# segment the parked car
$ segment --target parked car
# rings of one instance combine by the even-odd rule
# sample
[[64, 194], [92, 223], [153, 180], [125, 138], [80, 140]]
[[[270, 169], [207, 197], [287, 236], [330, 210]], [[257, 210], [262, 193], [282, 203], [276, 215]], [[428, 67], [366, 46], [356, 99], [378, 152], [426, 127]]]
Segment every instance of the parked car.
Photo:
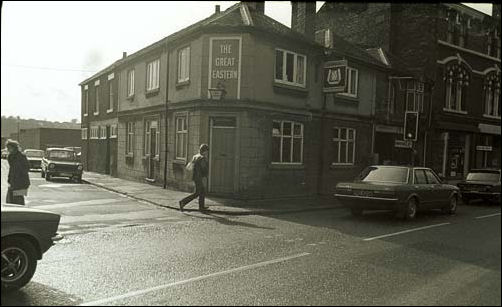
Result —
[[75, 151], [77, 159], [80, 161], [81, 161], [81, 147], [63, 147], [66, 149], [70, 149]]
[[337, 184], [335, 197], [345, 206], [351, 209], [352, 214], [357, 216], [362, 215], [364, 210], [392, 210], [400, 217], [406, 219], [414, 219], [417, 210], [441, 209], [443, 213], [454, 214], [457, 208], [457, 203], [460, 193], [458, 187], [442, 183], [434, 171], [428, 168], [419, 167], [391, 166], [378, 165], [365, 168], [354, 182]]
[[15, 290], [24, 286], [30, 281], [34, 274], [37, 266], [37, 261], [42, 259], [42, 256], [54, 243], [62, 238], [57, 232], [60, 220], [60, 215], [55, 213], [26, 207], [19, 205], [1, 203], [1, 285], [2, 291], [7, 290]]
[[7, 149], [2, 149], [1, 154], [1, 158], [3, 159], [7, 159], [9, 153]]
[[74, 151], [69, 149], [59, 148], [48, 148], [46, 151], [41, 163], [41, 176], [45, 178], [48, 181], [50, 181], [52, 177], [67, 177], [71, 179], [76, 179], [80, 183], [82, 179], [83, 168], [82, 164], [77, 157]]
[[464, 181], [458, 183], [457, 185], [460, 189], [463, 201], [466, 205], [472, 200], [479, 199], [500, 204], [501, 202], [501, 169], [472, 169], [467, 175]]
[[44, 151], [35, 149], [25, 149], [24, 152], [30, 165], [30, 169], [40, 169], [41, 167], [41, 161], [44, 155]]

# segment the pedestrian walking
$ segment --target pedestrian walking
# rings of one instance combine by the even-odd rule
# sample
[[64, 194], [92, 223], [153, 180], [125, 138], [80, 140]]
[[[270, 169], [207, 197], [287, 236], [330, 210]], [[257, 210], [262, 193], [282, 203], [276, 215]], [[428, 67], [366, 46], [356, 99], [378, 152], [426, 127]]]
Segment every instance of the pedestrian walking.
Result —
[[10, 139], [6, 141], [6, 146], [9, 153], [8, 158], [9, 169], [8, 178], [8, 188], [6, 200], [7, 203], [12, 203], [21, 205], [25, 205], [24, 197], [27, 196], [27, 192], [30, 185], [29, 174], [29, 163], [25, 155], [21, 151], [20, 144], [16, 141]]
[[208, 158], [209, 148], [207, 144], [202, 144], [199, 149], [199, 153], [193, 156], [192, 159], [187, 166], [188, 171], [193, 167], [193, 174], [192, 179], [195, 184], [195, 192], [190, 195], [179, 201], [180, 211], [183, 211], [184, 206], [193, 200], [198, 197], [199, 205], [199, 210], [203, 211], [209, 209], [205, 205], [205, 198], [206, 188], [204, 182], [208, 175]]

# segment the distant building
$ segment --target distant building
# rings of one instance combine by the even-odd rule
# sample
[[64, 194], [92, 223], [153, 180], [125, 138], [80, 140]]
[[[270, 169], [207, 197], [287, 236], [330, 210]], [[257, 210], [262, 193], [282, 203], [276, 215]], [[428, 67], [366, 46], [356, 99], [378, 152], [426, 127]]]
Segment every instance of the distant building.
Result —
[[30, 129], [20, 129], [20, 135], [18, 139], [17, 133], [12, 133], [10, 137], [12, 139], [18, 140], [23, 149], [37, 149], [44, 150], [50, 147], [81, 147], [81, 142], [80, 138], [81, 130], [79, 129], [51, 128], [32, 128]]

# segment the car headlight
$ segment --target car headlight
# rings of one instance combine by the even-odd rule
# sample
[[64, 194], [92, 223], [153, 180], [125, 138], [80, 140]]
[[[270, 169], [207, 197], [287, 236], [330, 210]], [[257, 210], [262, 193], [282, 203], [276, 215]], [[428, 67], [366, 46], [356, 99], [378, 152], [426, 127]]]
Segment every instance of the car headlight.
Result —
[[51, 163], [49, 165], [50, 170], [51, 169], [55, 168], [55, 164]]
[[82, 165], [78, 165], [77, 169], [80, 170], [84, 169], [83, 168], [83, 166]]

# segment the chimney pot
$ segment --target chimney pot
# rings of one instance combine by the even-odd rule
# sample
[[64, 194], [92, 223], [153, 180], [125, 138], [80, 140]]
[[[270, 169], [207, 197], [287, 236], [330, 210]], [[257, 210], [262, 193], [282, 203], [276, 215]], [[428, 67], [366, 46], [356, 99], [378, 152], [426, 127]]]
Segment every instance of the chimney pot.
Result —
[[123, 52], [123, 58], [126, 58], [127, 56], [127, 52]]
[[220, 5], [215, 5], [215, 13], [220, 13]]

